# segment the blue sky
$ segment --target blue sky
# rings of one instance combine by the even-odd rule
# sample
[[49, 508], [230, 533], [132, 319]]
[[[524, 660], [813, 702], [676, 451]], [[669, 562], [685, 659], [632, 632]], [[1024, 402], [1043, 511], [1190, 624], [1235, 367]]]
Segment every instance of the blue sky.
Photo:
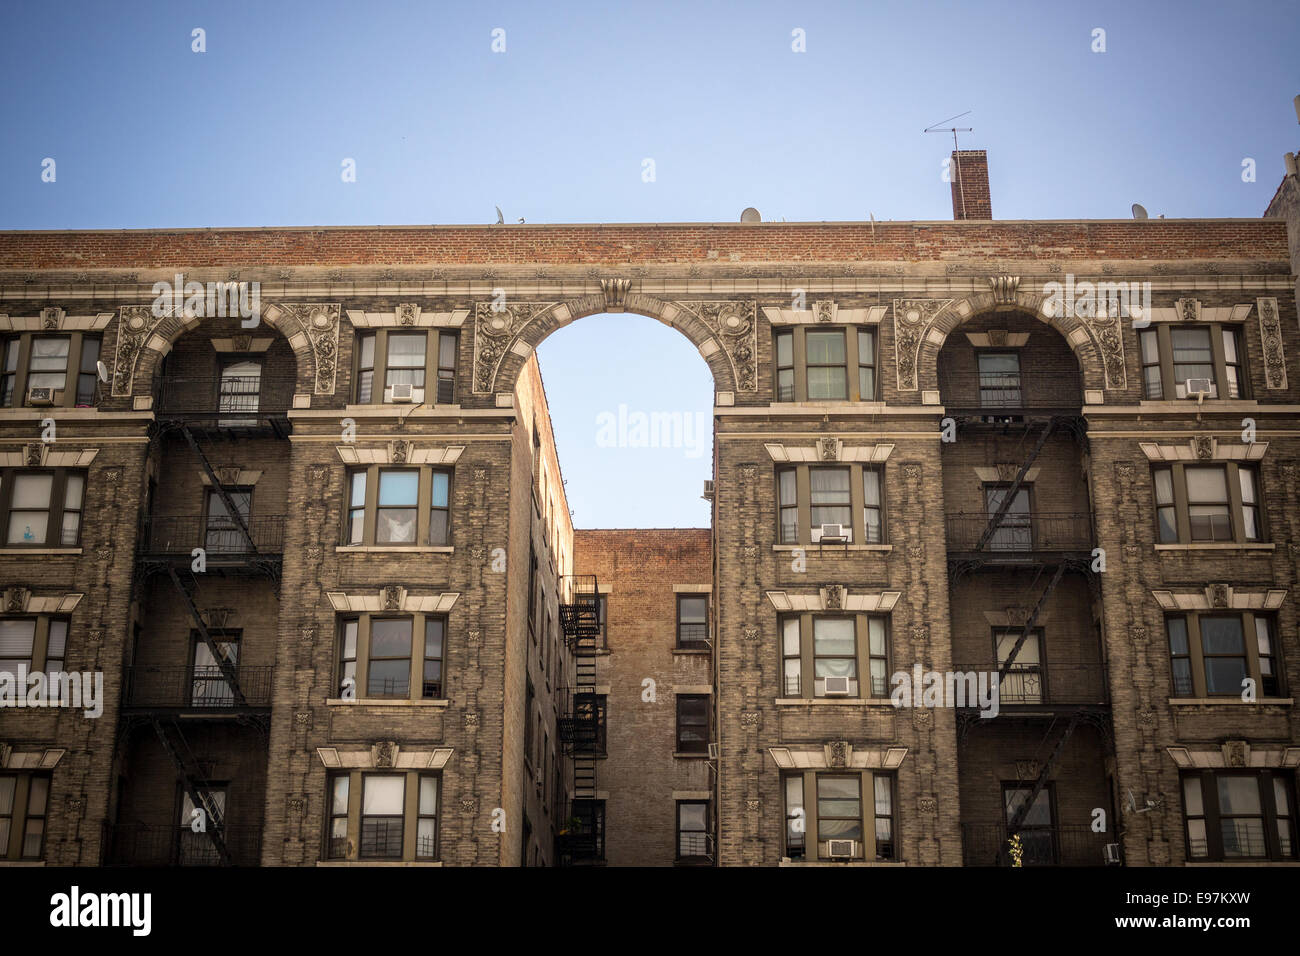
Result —
[[[498, 204], [510, 222], [733, 221], [751, 204], [771, 220], [948, 219], [952, 210], [940, 169], [952, 140], [921, 129], [968, 109], [962, 145], [989, 150], [994, 214], [999, 218], [1125, 218], [1133, 201], [1166, 216], [1259, 216], [1282, 175], [1282, 154], [1300, 147], [1292, 97], [1300, 91], [1300, 13], [1295, 2], [1185, 3], [666, 2], [432, 3], [430, 2], [10, 3], [0, 15], [0, 229], [492, 222]], [[711, 463], [685, 449], [603, 448], [597, 441], [596, 416], [603, 411], [708, 411], [710, 386], [704, 362], [684, 338], [646, 318], [589, 318], [555, 334], [539, 350], [578, 526], [696, 526], [708, 523], [699, 489]], [[206, 30], [206, 53], [191, 52], [193, 28]], [[45, 157], [57, 162], [55, 183], [40, 181]], [[356, 183], [341, 182], [341, 163], [356, 160]], [[1257, 161], [1256, 182], [1241, 181], [1246, 158]], [[791, 51], [794, 29], [805, 31], [806, 53]], [[1091, 52], [1096, 28], [1105, 30], [1106, 53]], [[491, 51], [496, 28], [505, 29], [505, 53]], [[654, 182], [642, 181], [645, 159], [654, 160]]]

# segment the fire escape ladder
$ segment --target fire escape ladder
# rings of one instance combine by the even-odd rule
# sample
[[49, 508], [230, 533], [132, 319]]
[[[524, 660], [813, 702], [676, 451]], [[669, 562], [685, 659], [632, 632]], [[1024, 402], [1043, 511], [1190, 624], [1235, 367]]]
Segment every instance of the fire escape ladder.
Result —
[[600, 715], [599, 700], [596, 693], [598, 644], [601, 630], [599, 595], [595, 576], [570, 576], [562, 582], [566, 602], [560, 606], [561, 628], [575, 657], [575, 678], [573, 688], [572, 737], [573, 786], [570, 819], [577, 824], [578, 833], [569, 839], [569, 861], [598, 858], [602, 834], [603, 820], [597, 812], [597, 776]]
[[183, 599], [184, 603], [190, 614], [196, 629], [217, 665], [231, 692], [235, 706], [240, 707], [248, 707], [247, 701], [239, 685], [235, 668], [220, 649], [208, 630], [190, 592], [181, 581], [174, 566], [168, 563], [166, 570], [174, 586]]
[[1010, 487], [1005, 491], [997, 510], [990, 520], [974, 547], [974, 551], [980, 552], [997, 531], [1010, 508], [1029, 470], [1045, 445], [1055, 426], [1055, 418], [1048, 420], [1035, 445], [1026, 459], [1022, 464]]
[[1038, 795], [1046, 785], [1053, 767], [1081, 719], [1081, 713], [1075, 712], [1069, 719], [1063, 732], [1056, 742], [1051, 752], [1042, 765], [1027, 798], [1008, 822], [1007, 829], [1008, 840], [1018, 832]]
[[165, 751], [180, 772], [185, 789], [194, 807], [203, 809], [206, 815], [205, 831], [222, 865], [227, 866], [233, 865], [224, 836], [224, 822], [219, 808], [207, 790], [199, 784], [201, 774], [198, 762], [180, 728], [173, 722], [172, 727], [175, 737], [174, 741], [158, 717], [154, 716], [150, 721]]
[[256, 555], [257, 550], [250, 532], [246, 517], [241, 513], [227, 490], [219, 480], [215, 472], [187, 424], [182, 423], [179, 427], [190, 449], [199, 461], [209, 479], [211, 488], [219, 495], [226, 509], [228, 517], [235, 525], [247, 543], [250, 553]]
[[1066, 568], [1065, 562], [1061, 562], [1057, 566], [1055, 571], [1045, 590], [1039, 598], [1031, 613], [1027, 618], [1021, 633], [999, 669], [999, 687], [1013, 665], [1021, 648], [1031, 634], [1042, 611], [1050, 597], [1062, 578]]

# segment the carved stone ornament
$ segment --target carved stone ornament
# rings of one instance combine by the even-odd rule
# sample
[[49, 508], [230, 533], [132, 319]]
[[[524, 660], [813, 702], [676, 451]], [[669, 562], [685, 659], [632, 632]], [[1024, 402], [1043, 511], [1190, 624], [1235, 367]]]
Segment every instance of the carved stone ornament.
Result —
[[753, 625], [747, 625], [742, 628], [742, 636], [745, 641], [754, 642], [758, 640], [760, 636], [760, 627]]
[[836, 768], [845, 768], [848, 764], [848, 759], [849, 747], [846, 741], [833, 741], [827, 745], [828, 752], [827, 761], [829, 767]]
[[150, 306], [124, 306], [119, 311], [118, 331], [114, 364], [112, 391], [113, 397], [126, 397], [131, 395], [138, 359], [149, 336], [163, 319], [154, 316]]
[[32, 442], [25, 445], [24, 460], [25, 464], [30, 467], [39, 467], [43, 465], [45, 459], [46, 449], [46, 444], [43, 442]]
[[994, 464], [999, 482], [1012, 482], [1019, 472], [1020, 464], [1013, 462], [1004, 462]]
[[924, 813], [933, 813], [937, 812], [937, 798], [930, 796], [922, 796], [918, 798], [918, 811]]
[[232, 336], [232, 345], [234, 350], [240, 352], [247, 352], [252, 348], [253, 336], [246, 334]]
[[918, 464], [904, 464], [901, 469], [904, 479], [911, 481], [918, 481], [921, 477], [921, 466]]
[[994, 297], [995, 304], [1012, 304], [1016, 303], [1016, 297], [1020, 280], [1020, 276], [1004, 275], [988, 277], [989, 285]]
[[1080, 321], [1092, 340], [1101, 358], [1104, 371], [1106, 389], [1125, 389], [1127, 385], [1123, 338], [1123, 327], [1124, 319], [1119, 316], [1104, 315], [1080, 316]]
[[396, 306], [396, 317], [398, 326], [414, 326], [418, 318], [420, 311], [420, 306], [415, 303], [402, 303]]
[[396, 439], [390, 444], [391, 458], [392, 464], [406, 464], [412, 447], [412, 443], [402, 439]]
[[757, 340], [756, 303], [752, 301], [732, 301], [700, 302], [678, 302], [677, 305], [695, 314], [713, 334], [727, 356], [732, 366], [737, 389], [743, 391], [757, 391], [756, 357], [758, 349]]
[[301, 817], [305, 815], [307, 807], [307, 800], [305, 796], [301, 795], [288, 795], [286, 802], [286, 806], [290, 815]]
[[482, 633], [480, 629], [471, 629], [466, 632], [466, 639], [469, 644], [477, 644], [480, 642]]
[[309, 727], [312, 722], [312, 714], [308, 710], [294, 713], [294, 719], [296, 724], [301, 727]]
[[825, 597], [824, 608], [828, 610], [841, 610], [843, 606], [845, 594], [845, 588], [841, 585], [828, 585], [825, 589]]
[[219, 484], [226, 487], [238, 485], [242, 469], [238, 466], [221, 466], [215, 469]]
[[742, 548], [743, 556], [747, 559], [756, 559], [758, 554], [758, 550], [756, 546], [752, 545], [747, 545]]
[[1117, 479], [1121, 481], [1131, 481], [1135, 475], [1135, 467], [1132, 462], [1124, 461], [1115, 463], [1115, 470]]
[[374, 768], [394, 768], [399, 748], [397, 742], [390, 740], [376, 742], [371, 749]]
[[605, 303], [605, 311], [611, 313], [625, 312], [627, 296], [631, 285], [631, 280], [624, 278], [608, 278], [599, 280]]
[[752, 465], [744, 465], [739, 468], [740, 477], [742, 481], [753, 481], [756, 477], [756, 467]]
[[477, 303], [475, 311], [473, 373], [473, 391], [478, 394], [489, 394], [493, 391], [498, 370], [511, 345], [530, 323], [552, 309], [555, 303], [524, 302], [507, 304], [494, 301], [490, 303]]
[[89, 643], [95, 644], [102, 643], [103, 639], [104, 639], [105, 629], [101, 628], [92, 628], [87, 631], [87, 639]]
[[486, 548], [478, 545], [474, 545], [469, 547], [469, 553], [472, 559], [480, 562], [484, 560], [486, 556]]
[[746, 810], [749, 812], [758, 812], [761, 805], [760, 799], [746, 799], [745, 804]]
[[821, 461], [838, 461], [840, 457], [842, 445], [840, 440], [836, 438], [826, 437], [818, 438], [818, 455]]
[[5, 613], [25, 613], [31, 594], [27, 588], [16, 587], [5, 590]]
[[928, 331], [938, 317], [951, 303], [952, 299], [894, 299], [893, 305], [896, 369], [899, 391], [914, 391], [918, 389], [917, 368], [919, 352]]
[[1191, 323], [1198, 322], [1201, 318], [1201, 302], [1196, 299], [1179, 299], [1176, 303], [1176, 311], [1181, 321]]
[[1230, 599], [1229, 588], [1225, 583], [1210, 584], [1207, 589], [1210, 603], [1213, 608], [1228, 608], [1230, 605]]
[[460, 801], [460, 807], [463, 813], [473, 813], [476, 808], [476, 800], [467, 798]]
[[314, 625], [305, 625], [300, 628], [300, 639], [301, 643], [308, 645], [314, 644], [317, 633], [317, 627]]
[[312, 465], [309, 469], [309, 479], [313, 485], [318, 487], [326, 484], [328, 481], [330, 470], [326, 465]]
[[1036, 779], [1041, 770], [1041, 766], [1038, 760], [1034, 759], [1015, 760], [1015, 767], [1017, 779], [1022, 780], [1031, 780]]
[[1258, 298], [1257, 307], [1263, 352], [1266, 388], [1271, 389], [1287, 389], [1287, 376], [1281, 325], [1276, 298]]
[[382, 592], [382, 598], [383, 610], [388, 611], [401, 610], [404, 589], [400, 586], [386, 586]]
[[61, 328], [63, 319], [65, 314], [63, 309], [56, 307], [48, 307], [41, 310], [41, 326], [43, 330], [57, 330]]
[[1231, 768], [1247, 768], [1250, 764], [1250, 744], [1244, 740], [1227, 740], [1222, 745], [1222, 750], [1225, 766]]
[[924, 728], [929, 726], [932, 721], [932, 716], [931, 711], [927, 709], [918, 708], [913, 710], [913, 724], [919, 728]]
[[317, 546], [313, 546], [306, 549], [306, 556], [309, 563], [315, 563], [320, 561], [323, 557], [324, 552], [322, 547]]
[[814, 303], [814, 313], [815, 321], [819, 323], [830, 323], [834, 321], [836, 311], [836, 307], [834, 301], [828, 300], [819, 300]]
[[1193, 450], [1198, 460], [1212, 460], [1214, 451], [1214, 439], [1210, 436], [1195, 436], [1192, 440]]
[[760, 720], [760, 714], [757, 712], [743, 712], [741, 715], [741, 725], [747, 727], [757, 727]]
[[464, 722], [466, 727], [469, 728], [477, 727], [479, 724], [479, 715], [476, 713], [466, 713], [464, 716]]
[[1151, 710], [1142, 710], [1137, 713], [1136, 718], [1138, 726], [1144, 728], [1150, 728], [1155, 726], [1156, 720], [1155, 712]]
[[1132, 625], [1129, 629], [1129, 633], [1131, 642], [1136, 645], [1145, 645], [1148, 640], [1148, 631], [1146, 625]]

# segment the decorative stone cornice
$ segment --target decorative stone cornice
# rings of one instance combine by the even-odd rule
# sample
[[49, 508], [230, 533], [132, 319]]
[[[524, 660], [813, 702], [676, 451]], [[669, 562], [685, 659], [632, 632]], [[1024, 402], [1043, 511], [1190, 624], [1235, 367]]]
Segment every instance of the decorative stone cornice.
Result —
[[1179, 769], [1280, 768], [1300, 768], [1300, 747], [1273, 747], [1253, 745], [1243, 740], [1229, 740], [1214, 748], [1197, 748], [1177, 746], [1166, 747], [1166, 752]]
[[377, 613], [391, 611], [418, 613], [445, 613], [451, 610], [460, 596], [460, 592], [443, 592], [438, 594], [419, 596], [409, 594], [406, 588], [398, 586], [388, 586], [376, 592], [358, 593], [326, 592], [326, 596], [337, 613], [358, 612]]
[[368, 746], [348, 745], [344, 747], [318, 747], [316, 752], [323, 766], [328, 769], [360, 769], [435, 770], [444, 768], [454, 753], [454, 748], [410, 749], [393, 741], [380, 741]]
[[830, 461], [843, 462], [883, 462], [887, 460], [895, 447], [892, 443], [857, 445], [846, 445], [840, 439], [826, 438], [813, 445], [789, 445], [781, 443], [766, 443], [765, 447], [772, 461], [777, 463]]
[[813, 303], [813, 308], [801, 310], [764, 306], [762, 311], [772, 326], [786, 326], [831, 323], [845, 325], [875, 325], [881, 322], [888, 310], [888, 306], [871, 306], [856, 308], [840, 308], [834, 300], [818, 300]]
[[16, 586], [8, 588], [3, 592], [3, 607], [0, 607], [0, 613], [13, 614], [70, 614], [84, 597], [84, 593], [71, 592], [46, 596], [34, 596], [28, 588]]
[[1287, 374], [1282, 333], [1276, 297], [1260, 297], [1256, 301], [1263, 351], [1266, 389], [1287, 389]]
[[[917, 362], [921, 346], [931, 332], [935, 321], [953, 301], [952, 299], [895, 299], [893, 303], [896, 368], [898, 387], [899, 391], [914, 391], [918, 389], [917, 372]], [[935, 331], [934, 345], [941, 345], [946, 334]]]
[[382, 312], [369, 312], [361, 310], [347, 310], [347, 316], [353, 327], [359, 329], [382, 328], [461, 328], [470, 313], [470, 309], [460, 309], [440, 312], [432, 311], [424, 311], [418, 303], [400, 303], [393, 310]]
[[12, 745], [0, 740], [0, 768], [11, 770], [49, 770], [55, 768], [66, 753], [66, 749], [47, 748], [39, 749], [17, 749]]
[[453, 465], [464, 452], [464, 446], [422, 446], [413, 441], [396, 439], [378, 447], [360, 447], [354, 444], [336, 445], [337, 454], [344, 463], [350, 465], [375, 464], [435, 465]]
[[822, 588], [815, 594], [795, 594], [785, 591], [770, 590], [765, 593], [769, 601], [776, 610], [781, 612], [800, 611], [818, 611], [832, 609], [857, 612], [891, 612], [901, 596], [901, 591], [891, 591], [851, 593], [842, 585], [831, 585]]
[[12, 316], [0, 313], [0, 332], [73, 331], [100, 331], [107, 327], [114, 317], [114, 313], [110, 312], [76, 316], [67, 315], [62, 308], [48, 307], [35, 316]]
[[10, 468], [33, 467], [57, 468], [62, 467], [83, 468], [88, 466], [95, 458], [99, 452], [99, 448], [66, 449], [61, 441], [58, 446], [42, 442], [25, 442], [22, 450], [0, 452], [0, 467]]
[[858, 748], [846, 741], [834, 741], [821, 745], [795, 744], [774, 746], [767, 749], [778, 769], [829, 769], [833, 767], [842, 767], [846, 769], [869, 769], [894, 770], [901, 766], [908, 752], [908, 747], [872, 748]]
[[1288, 592], [1285, 588], [1256, 589], [1240, 588], [1224, 584], [1211, 584], [1202, 589], [1193, 591], [1179, 590], [1152, 590], [1152, 596], [1164, 611], [1206, 611], [1218, 609], [1256, 610], [1275, 610], [1282, 606]]
[[1265, 441], [1249, 443], [1226, 443], [1210, 436], [1195, 436], [1187, 442], [1178, 444], [1172, 443], [1140, 442], [1139, 446], [1149, 461], [1203, 461], [1208, 460], [1225, 461], [1229, 460], [1244, 461], [1260, 460], [1264, 457], [1269, 443]]

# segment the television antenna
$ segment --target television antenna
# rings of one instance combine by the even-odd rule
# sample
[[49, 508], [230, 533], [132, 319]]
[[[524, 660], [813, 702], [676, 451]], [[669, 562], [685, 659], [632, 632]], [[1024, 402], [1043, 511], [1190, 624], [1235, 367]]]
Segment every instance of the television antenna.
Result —
[[933, 133], [952, 132], [954, 144], [954, 163], [956, 168], [955, 172], [963, 218], [965, 218], [966, 212], [964, 200], [964, 188], [960, 173], [960, 162], [958, 140], [957, 133], [962, 132], [972, 132], [974, 128], [962, 128], [945, 126], [946, 124], [970, 114], [971, 110], [939, 122], [923, 130], [924, 133]]

